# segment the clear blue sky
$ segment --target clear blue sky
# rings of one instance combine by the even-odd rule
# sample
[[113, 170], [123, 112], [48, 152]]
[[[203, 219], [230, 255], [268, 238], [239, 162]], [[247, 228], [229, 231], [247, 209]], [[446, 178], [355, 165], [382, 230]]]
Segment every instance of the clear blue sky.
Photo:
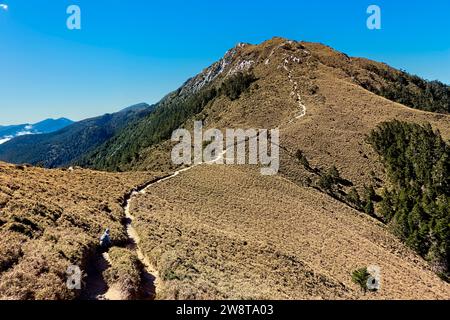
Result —
[[[325, 43], [352, 56], [362, 56], [384, 62], [424, 77], [450, 83], [450, 0], [415, 1], [367, 0], [329, 1], [277, 0], [220, 1], [208, 0], [150, 0], [0, 0], [9, 6], [7, 11], [0, 8], [0, 124], [31, 122], [50, 117], [67, 117], [76, 120], [115, 111], [138, 102], [154, 102], [221, 57], [225, 51], [239, 42], [257, 43], [275, 36]], [[71, 31], [66, 28], [66, 8], [72, 4], [80, 5], [82, 12], [82, 30]], [[366, 28], [366, 9], [371, 4], [380, 5], [382, 12], [382, 30], [371, 31]]]

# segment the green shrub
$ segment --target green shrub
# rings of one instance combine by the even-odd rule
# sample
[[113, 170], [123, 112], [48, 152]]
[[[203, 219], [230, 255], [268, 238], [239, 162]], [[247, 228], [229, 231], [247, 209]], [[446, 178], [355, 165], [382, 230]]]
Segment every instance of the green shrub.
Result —
[[335, 166], [333, 166], [327, 170], [320, 178], [318, 183], [319, 187], [328, 192], [333, 192], [334, 190], [335, 189], [339, 187], [339, 183], [343, 180], [342, 179], [338, 170]]
[[361, 207], [361, 200], [358, 191], [353, 187], [349, 192], [347, 195], [347, 201], [351, 204], [352, 204], [358, 209], [362, 208]]
[[239, 98], [241, 94], [247, 90], [253, 82], [257, 80], [253, 73], [245, 73], [239, 72], [225, 80], [222, 85], [221, 90], [224, 94], [232, 100], [235, 100]]
[[304, 168], [308, 170], [311, 169], [310, 163], [309, 162], [307, 158], [301, 150], [297, 150], [296, 154], [295, 156], [300, 163], [304, 166]]
[[367, 283], [369, 279], [370, 275], [366, 267], [355, 270], [352, 274], [352, 280], [354, 283], [359, 285], [363, 291], [367, 291], [368, 290]]

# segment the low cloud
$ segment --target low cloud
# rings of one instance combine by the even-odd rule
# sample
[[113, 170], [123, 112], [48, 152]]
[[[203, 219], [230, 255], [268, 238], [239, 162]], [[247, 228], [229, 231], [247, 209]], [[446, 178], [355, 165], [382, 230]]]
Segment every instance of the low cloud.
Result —
[[0, 9], [7, 11], [8, 9], [8, 5], [6, 4], [0, 4]]

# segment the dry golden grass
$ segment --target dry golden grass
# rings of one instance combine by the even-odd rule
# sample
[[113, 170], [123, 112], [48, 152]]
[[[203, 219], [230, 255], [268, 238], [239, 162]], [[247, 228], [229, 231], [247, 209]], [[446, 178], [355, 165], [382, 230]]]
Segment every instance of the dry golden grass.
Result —
[[60, 170], [47, 170], [23, 166], [0, 164], [0, 299], [74, 299], [80, 292], [68, 290], [65, 285], [67, 266], [74, 264], [84, 269], [90, 256], [98, 246], [98, 240], [105, 228], [110, 228], [113, 242], [119, 244], [127, 241], [127, 235], [122, 223], [124, 216], [122, 205], [124, 195], [136, 186], [148, 181], [156, 175], [149, 173], [137, 173], [115, 174], [96, 172], [85, 170], [64, 171]]
[[[409, 108], [373, 94], [354, 83], [351, 77], [342, 74], [341, 70], [319, 64], [313, 74], [314, 82], [319, 88], [316, 95], [309, 95], [305, 91], [303, 96], [308, 109], [306, 117], [286, 127], [282, 134], [283, 145], [291, 150], [302, 149], [311, 161], [314, 166], [330, 167], [332, 165], [336, 165], [346, 178], [360, 186], [371, 181], [370, 172], [374, 171], [379, 177], [383, 177], [382, 166], [379, 162], [371, 147], [364, 142], [366, 136], [382, 122], [398, 119], [404, 121], [420, 123], [430, 122], [435, 129], [439, 129], [444, 138], [450, 139], [450, 116], [422, 111]], [[297, 74], [301, 74], [300, 69]]]
[[[282, 152], [280, 176], [263, 178], [254, 167], [201, 166], [154, 186], [131, 202], [131, 210], [136, 219], [133, 223], [142, 241], [140, 245], [152, 264], [156, 265], [162, 282], [158, 284], [159, 299], [260, 299], [450, 299], [449, 285], [440, 280], [422, 259], [402, 244], [383, 225], [318, 191], [301, 185], [312, 174], [303, 169], [289, 154], [302, 149], [314, 167], [328, 168], [335, 164], [343, 176], [359, 188], [373, 181], [372, 173], [385, 180], [383, 167], [369, 146], [364, 142], [365, 136], [381, 122], [396, 119], [421, 123], [430, 122], [446, 139], [450, 138], [450, 117], [411, 109], [373, 94], [357, 85], [353, 75], [363, 78], [371, 78], [361, 66], [371, 62], [361, 59], [352, 59], [320, 44], [288, 43], [283, 39], [276, 38], [257, 46], [245, 46], [234, 62], [254, 61], [253, 72], [259, 79], [239, 99], [232, 101], [223, 96], [208, 105], [201, 116], [206, 128], [280, 128]], [[124, 245], [128, 240], [123, 223], [122, 196], [133, 187], [151, 179], [152, 173], [109, 174], [82, 170], [71, 172], [0, 165], [0, 298], [17, 299], [66, 299], [75, 297], [75, 293], [65, 289], [64, 281], [67, 264], [84, 265], [104, 228], [111, 227], [114, 243]], [[105, 275], [111, 286], [119, 284], [121, 292], [134, 292], [137, 276], [134, 255], [124, 249], [113, 256], [114, 265]], [[142, 151], [139, 162], [129, 165], [136, 170], [175, 171], [170, 159], [171, 142], [164, 143]], [[377, 264], [382, 270], [382, 288], [379, 292], [363, 294], [350, 278], [353, 270]], [[292, 121], [299, 111], [297, 93], [308, 109], [305, 117]], [[192, 121], [184, 125], [192, 129]], [[128, 271], [136, 276], [127, 278]]]
[[[403, 245], [380, 223], [313, 189], [300, 187], [281, 177], [264, 177], [251, 167], [217, 166], [204, 165], [193, 169], [165, 182], [155, 185], [133, 202], [132, 210], [136, 218], [135, 226], [141, 236], [141, 247], [157, 268], [163, 281], [160, 299], [258, 299], [262, 298], [277, 299], [448, 299], [450, 295], [450, 286], [438, 278], [421, 258]], [[379, 292], [363, 294], [351, 279], [351, 273], [359, 267], [378, 264], [382, 271], [382, 288]]]
[[[420, 123], [429, 122], [446, 138], [450, 138], [450, 116], [415, 110], [377, 96], [357, 85], [352, 75], [370, 78], [363, 66], [367, 61], [348, 57], [320, 44], [304, 43], [288, 43], [283, 39], [276, 38], [257, 46], [246, 46], [236, 61], [254, 60], [253, 71], [259, 80], [249, 90], [234, 102], [223, 96], [207, 106], [201, 117], [208, 128], [280, 128], [282, 149], [280, 177], [263, 177], [248, 168], [208, 167], [197, 168], [149, 190], [134, 206], [138, 227], [147, 254], [157, 266], [164, 282], [163, 298], [315, 298], [445, 299], [450, 297], [449, 286], [431, 272], [426, 262], [404, 246], [380, 223], [315, 190], [299, 186], [312, 174], [303, 169], [291, 156], [298, 149], [303, 150], [313, 167], [328, 168], [334, 165], [358, 189], [373, 182], [373, 174], [385, 181], [384, 168], [368, 144], [364, 142], [366, 136], [381, 122], [396, 119]], [[383, 288], [379, 293], [363, 295], [350, 279], [353, 270], [376, 263], [383, 269]], [[157, 158], [159, 168], [171, 168], [169, 143], [144, 151], [141, 158], [146, 160], [136, 166], [141, 169], [153, 169]], [[307, 109], [306, 116], [292, 121], [299, 108], [294, 93], [299, 93]], [[283, 68], [286, 57], [290, 59], [287, 70]], [[289, 80], [289, 76], [298, 84], [296, 89]], [[311, 278], [304, 277], [311, 272], [315, 275]], [[192, 128], [192, 123], [187, 123], [185, 128]], [[293, 63], [291, 56], [300, 59]]]
[[[359, 187], [372, 181], [370, 174], [373, 170], [379, 178], [383, 178], [382, 166], [369, 145], [364, 142], [366, 136], [381, 122], [397, 119], [419, 123], [430, 122], [434, 128], [439, 129], [444, 138], [450, 139], [450, 115], [437, 114], [409, 108], [376, 95], [356, 84], [353, 74], [357, 74], [359, 78], [372, 78], [368, 71], [361, 67], [366, 64], [382, 65], [362, 59], [352, 59], [330, 48], [320, 44], [303, 42], [289, 44], [286, 39], [275, 38], [257, 46], [251, 45], [246, 46], [235, 60], [234, 65], [244, 61], [254, 61], [252, 70], [258, 79], [239, 99], [232, 101], [222, 96], [210, 103], [198, 118], [204, 118], [204, 128], [281, 128], [281, 145], [293, 153], [298, 149], [303, 150], [314, 166], [325, 167], [336, 165], [346, 178]], [[171, 143], [162, 143], [161, 145], [144, 150], [139, 158], [140, 162], [133, 164], [134, 168], [141, 170], [174, 170], [170, 157]], [[300, 109], [293, 93], [299, 93], [307, 109], [306, 116], [291, 122]], [[283, 68], [285, 58], [289, 59], [288, 68], [293, 81], [297, 83], [296, 90], [288, 79], [289, 72]], [[284, 172], [294, 168], [288, 163], [284, 163]], [[191, 129], [193, 121], [189, 121], [184, 127]], [[216, 81], [220, 82], [224, 76], [220, 76]], [[296, 57], [298, 62], [293, 61], [291, 57]]]

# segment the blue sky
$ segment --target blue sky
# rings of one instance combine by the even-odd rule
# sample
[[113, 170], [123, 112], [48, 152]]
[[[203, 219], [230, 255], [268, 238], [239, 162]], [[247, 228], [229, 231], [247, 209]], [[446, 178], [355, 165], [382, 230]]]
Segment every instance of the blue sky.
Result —
[[[331, 1], [275, 0], [222, 1], [204, 0], [148, 1], [138, 0], [0, 0], [9, 10], [0, 9], [0, 124], [32, 122], [49, 117], [67, 117], [76, 120], [118, 110], [129, 105], [140, 102], [153, 103], [213, 62], [221, 58], [224, 53], [238, 42], [258, 43], [274, 36], [325, 43], [352, 56], [361, 56], [385, 62], [426, 78], [450, 83], [450, 0], [414, 1], [364, 0]], [[371, 31], [366, 28], [366, 9], [371, 4], [379, 5], [382, 11], [382, 30]], [[66, 9], [71, 3], [81, 7], [82, 30], [68, 30], [66, 26]]]

